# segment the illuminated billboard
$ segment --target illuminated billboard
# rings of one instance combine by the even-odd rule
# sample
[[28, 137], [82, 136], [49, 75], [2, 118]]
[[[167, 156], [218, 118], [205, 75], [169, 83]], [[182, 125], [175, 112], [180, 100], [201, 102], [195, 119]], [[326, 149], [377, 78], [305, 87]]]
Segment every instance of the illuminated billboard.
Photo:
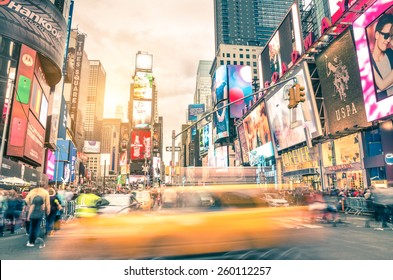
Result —
[[203, 126], [199, 131], [199, 151], [200, 155], [203, 155], [207, 153], [209, 149], [210, 145], [212, 145], [212, 124], [211, 122]]
[[230, 118], [239, 118], [243, 116], [242, 111], [246, 105], [248, 105], [253, 98], [252, 93], [252, 70], [250, 66], [234, 65], [228, 65], [227, 68], [228, 73], [229, 93], [229, 103], [236, 102], [230, 106]]
[[55, 155], [52, 151], [48, 149], [47, 152], [46, 168], [46, 172], [45, 172], [47, 175], [49, 180], [53, 180], [54, 176], [55, 162]]
[[249, 162], [249, 153], [246, 136], [245, 137], [245, 132], [243, 124], [239, 124], [241, 125], [237, 126], [237, 134], [239, 139], [241, 150], [241, 157], [243, 164], [248, 164]]
[[150, 159], [151, 151], [151, 134], [150, 130], [134, 130], [131, 134], [131, 157], [130, 155], [131, 160], [144, 160], [145, 158]]
[[276, 87], [267, 97], [266, 102], [269, 122], [272, 133], [274, 145], [278, 152], [282, 150], [303, 142], [307, 140], [306, 133], [310, 139], [321, 135], [321, 127], [318, 116], [316, 118], [316, 107], [313, 89], [309, 77], [308, 67], [306, 63], [302, 63], [288, 74], [285, 78], [295, 77], [299, 83], [305, 87], [305, 102], [292, 109], [288, 109], [289, 100], [288, 99], [288, 89], [294, 85], [294, 81], [291, 80]]
[[141, 129], [148, 127], [152, 121], [152, 102], [150, 101], [146, 101], [134, 100], [133, 105], [132, 126], [134, 128], [138, 128], [136, 129], [143, 128]]
[[326, 102], [324, 103], [327, 114], [327, 125], [331, 134], [337, 131], [342, 131], [347, 128], [352, 128], [356, 125], [363, 127], [370, 125], [367, 121], [362, 94], [362, 90], [360, 77], [357, 60], [353, 59], [356, 57], [356, 51], [349, 28], [315, 59], [322, 90], [322, 96]]
[[136, 72], [135, 77], [134, 75], [133, 92], [134, 90], [133, 95], [134, 99], [152, 99], [152, 91], [154, 78], [152, 73], [144, 72]]
[[136, 64], [135, 68], [139, 70], [144, 70], [151, 71], [153, 66], [153, 55], [145, 53], [138, 52], [136, 55]]
[[298, 7], [296, 3], [294, 3], [280, 25], [273, 34], [263, 50], [259, 58], [260, 82], [263, 87], [271, 83], [275, 83], [279, 78], [283, 76], [288, 69], [291, 68], [294, 63], [303, 52], [303, 44], [302, 35], [300, 31], [300, 24]]
[[96, 141], [84, 141], [83, 152], [86, 153], [100, 153], [101, 151], [100, 147], [101, 143], [102, 142]]
[[213, 121], [214, 125], [213, 132], [213, 141], [215, 142], [220, 139], [223, 138], [229, 137], [229, 116], [228, 112], [227, 101], [223, 101], [216, 105], [218, 106], [214, 109], [217, 110], [213, 115]]
[[227, 70], [227, 66], [223, 65], [219, 67], [218, 67], [214, 73], [212, 79], [212, 105], [214, 106], [218, 103], [223, 100], [227, 100], [228, 96], [228, 91]]
[[262, 156], [266, 158], [270, 157], [274, 155], [273, 145], [271, 139], [271, 135], [269, 127], [266, 109], [265, 102], [261, 102], [256, 108], [244, 118], [243, 122], [244, 132], [244, 136], [246, 140], [247, 149], [249, 151], [257, 156]]
[[205, 112], [205, 104], [191, 104], [189, 105], [188, 106], [188, 121], [197, 121], [198, 119], [198, 115], [199, 115]]
[[368, 121], [373, 121], [393, 115], [393, 79], [390, 79], [391, 71], [393, 67], [392, 32], [392, 22], [391, 18], [393, 13], [392, 0], [378, 0], [373, 4], [353, 23], [353, 33], [356, 44], [357, 56], [359, 67], [367, 118]]

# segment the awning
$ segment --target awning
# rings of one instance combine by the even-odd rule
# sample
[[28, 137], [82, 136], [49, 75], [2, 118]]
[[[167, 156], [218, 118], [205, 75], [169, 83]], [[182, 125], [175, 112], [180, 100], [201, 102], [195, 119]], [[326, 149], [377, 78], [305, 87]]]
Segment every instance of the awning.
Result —
[[15, 177], [1, 177], [0, 180], [0, 184], [11, 186], [13, 186], [26, 187], [31, 185], [30, 183], [25, 181], [22, 179]]
[[305, 169], [297, 170], [286, 172], [283, 173], [284, 176], [310, 176], [317, 175], [319, 174], [317, 168], [309, 168]]

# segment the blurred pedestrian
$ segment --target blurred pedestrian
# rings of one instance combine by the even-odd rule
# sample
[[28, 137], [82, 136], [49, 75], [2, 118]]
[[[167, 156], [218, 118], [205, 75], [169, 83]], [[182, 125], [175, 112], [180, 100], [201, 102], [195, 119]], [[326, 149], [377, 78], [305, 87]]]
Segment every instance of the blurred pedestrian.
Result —
[[15, 228], [16, 224], [20, 217], [22, 210], [23, 206], [23, 202], [20, 200], [16, 191], [12, 189], [12, 190], [9, 191], [8, 197], [6, 201], [7, 205], [5, 214], [5, 218], [9, 220], [10, 224], [10, 233], [13, 234], [15, 233]]
[[[28, 215], [26, 220], [30, 222], [29, 235], [29, 240], [25, 246], [31, 247], [35, 247], [35, 242], [40, 233], [41, 224], [46, 215], [49, 215], [50, 211], [50, 201], [49, 192], [43, 188], [43, 184], [41, 184], [37, 187], [33, 187], [29, 192], [25, 200], [28, 207]], [[45, 246], [44, 244], [39, 247]]]
[[6, 210], [7, 203], [6, 200], [7, 200], [6, 193], [4, 190], [0, 190], [0, 236], [1, 238], [4, 234], [4, 228], [5, 224], [4, 219], [4, 214]]
[[58, 210], [61, 209], [61, 205], [60, 201], [57, 196], [56, 192], [54, 188], [49, 188], [48, 193], [49, 191], [50, 201], [50, 211], [46, 218], [46, 235], [48, 236], [52, 236], [53, 234], [54, 229], [54, 225], [57, 213]]

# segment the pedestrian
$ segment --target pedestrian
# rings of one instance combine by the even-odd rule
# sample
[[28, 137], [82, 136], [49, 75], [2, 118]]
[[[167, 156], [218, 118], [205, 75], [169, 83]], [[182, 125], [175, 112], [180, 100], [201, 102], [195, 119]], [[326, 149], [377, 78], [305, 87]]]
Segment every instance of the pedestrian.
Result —
[[19, 198], [17, 192], [13, 189], [9, 191], [8, 197], [6, 202], [7, 204], [5, 215], [5, 218], [9, 220], [10, 224], [10, 233], [13, 234], [15, 233], [15, 228], [16, 224], [20, 217], [22, 211], [23, 203]]
[[[49, 215], [50, 211], [50, 201], [49, 192], [43, 188], [43, 184], [41, 184], [37, 187], [33, 187], [29, 192], [25, 200], [28, 207], [28, 213], [27, 220], [30, 224], [29, 233], [29, 240], [26, 245], [26, 246], [30, 247], [34, 247], [36, 240], [40, 233], [41, 222], [45, 217], [45, 215]], [[43, 243], [40, 247], [41, 248], [45, 246]]]
[[50, 211], [46, 218], [46, 235], [48, 236], [52, 236], [53, 234], [54, 228], [54, 224], [56, 219], [57, 211], [61, 208], [61, 204], [57, 196], [56, 192], [54, 188], [49, 188], [48, 193], [49, 191], [50, 201]]
[[4, 219], [4, 214], [6, 210], [7, 203], [6, 200], [7, 200], [6, 193], [4, 190], [0, 190], [0, 236], [1, 238], [4, 234], [4, 228], [5, 224]]

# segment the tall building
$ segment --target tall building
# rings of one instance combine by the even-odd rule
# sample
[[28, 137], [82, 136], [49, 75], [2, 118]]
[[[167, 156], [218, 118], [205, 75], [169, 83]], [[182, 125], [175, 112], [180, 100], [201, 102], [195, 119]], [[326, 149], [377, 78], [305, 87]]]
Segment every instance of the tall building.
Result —
[[115, 118], [117, 118], [123, 120], [124, 116], [124, 107], [121, 105], [117, 105], [115, 111]]
[[196, 87], [194, 97], [194, 103], [197, 104], [204, 104], [205, 106], [205, 110], [207, 111], [211, 110], [212, 106], [211, 85], [211, 77], [209, 73], [211, 67], [213, 62], [210, 60], [200, 60], [198, 65], [196, 83]]
[[293, 1], [277, 0], [214, 0], [215, 32], [215, 49], [218, 50], [220, 44], [259, 46], [264, 46], [287, 12]]
[[101, 138], [101, 124], [103, 119], [104, 105], [104, 101], [106, 78], [106, 73], [103, 66], [99, 60], [89, 60], [90, 66], [89, 77], [88, 92], [87, 103], [86, 101], [85, 112], [84, 126], [85, 134], [85, 140], [92, 140], [99, 141]]
[[106, 154], [109, 159], [105, 166], [109, 167], [106, 170], [105, 175], [112, 174], [118, 174], [119, 156], [120, 138], [121, 118], [105, 118], [102, 123], [102, 127], [101, 150], [101, 154]]

